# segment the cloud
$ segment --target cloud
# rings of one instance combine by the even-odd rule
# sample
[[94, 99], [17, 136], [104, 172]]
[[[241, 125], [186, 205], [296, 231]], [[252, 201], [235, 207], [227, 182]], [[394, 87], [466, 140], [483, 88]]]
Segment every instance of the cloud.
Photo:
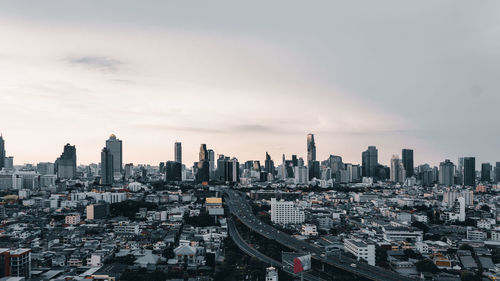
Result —
[[90, 55], [86, 56], [71, 57], [65, 60], [73, 65], [82, 66], [102, 71], [109, 72], [113, 72], [117, 71], [119, 66], [123, 64], [123, 62], [113, 58], [102, 56], [95, 56]]

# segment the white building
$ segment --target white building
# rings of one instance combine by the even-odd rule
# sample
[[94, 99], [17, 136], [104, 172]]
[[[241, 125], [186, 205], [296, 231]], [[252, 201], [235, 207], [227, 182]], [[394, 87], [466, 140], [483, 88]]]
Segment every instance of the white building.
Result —
[[458, 199], [460, 207], [459, 217], [459, 221], [464, 222], [466, 218], [465, 207], [465, 198], [463, 197], [459, 197]]
[[308, 171], [307, 167], [303, 166], [296, 166], [294, 169], [295, 180], [295, 184], [307, 184], [308, 182]]
[[267, 269], [266, 267], [266, 277], [265, 281], [278, 281], [278, 273], [276, 269], [277, 268], [272, 267], [268, 267]]
[[302, 227], [301, 231], [301, 235], [308, 236], [317, 236], [318, 234], [317, 230], [317, 226], [312, 224], [303, 224]]
[[422, 241], [423, 233], [423, 231], [417, 229], [412, 227], [392, 227], [386, 226], [388, 227], [383, 227], [384, 237], [385, 241], [403, 241], [407, 239], [412, 239], [417, 241]]
[[375, 245], [373, 244], [368, 244], [358, 239], [345, 239], [344, 242], [344, 250], [352, 254], [359, 260], [363, 259], [364, 260], [370, 265], [375, 266]]
[[302, 224], [305, 220], [305, 216], [304, 211], [300, 210], [299, 208], [295, 206], [294, 202], [290, 201], [283, 201], [285, 200], [276, 201], [276, 198], [271, 198], [271, 222], [278, 224]]

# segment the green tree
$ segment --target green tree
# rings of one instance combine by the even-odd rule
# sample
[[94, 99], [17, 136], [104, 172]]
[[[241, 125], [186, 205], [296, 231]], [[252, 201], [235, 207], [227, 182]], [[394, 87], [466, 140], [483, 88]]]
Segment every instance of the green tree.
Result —
[[424, 272], [437, 273], [439, 270], [435, 264], [430, 260], [429, 259], [425, 259], [425, 260], [418, 261], [416, 264], [416, 267], [419, 272]]

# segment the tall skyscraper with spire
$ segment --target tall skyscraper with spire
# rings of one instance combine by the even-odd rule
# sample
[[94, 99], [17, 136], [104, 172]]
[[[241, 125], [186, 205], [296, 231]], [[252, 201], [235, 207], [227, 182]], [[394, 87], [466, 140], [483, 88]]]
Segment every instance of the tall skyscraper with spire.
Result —
[[4, 168], [6, 154], [5, 147], [5, 142], [3, 138], [3, 135], [0, 135], [0, 169], [1, 171], [3, 167]]
[[182, 146], [181, 142], [175, 142], [174, 147], [174, 157], [175, 161], [182, 164]]
[[121, 177], [122, 175], [122, 141], [118, 139], [117, 139], [116, 135], [112, 134], [111, 134], [108, 140], [106, 140], [106, 147], [113, 156], [113, 176], [117, 178]]
[[308, 134], [307, 137], [307, 158], [308, 162], [311, 161], [316, 161], [316, 147], [314, 138], [314, 134]]

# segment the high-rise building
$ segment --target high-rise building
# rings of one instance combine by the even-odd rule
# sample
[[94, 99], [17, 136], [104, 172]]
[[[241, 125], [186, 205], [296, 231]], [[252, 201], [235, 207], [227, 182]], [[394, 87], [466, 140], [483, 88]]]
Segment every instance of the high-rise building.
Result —
[[482, 163], [481, 168], [481, 182], [486, 183], [491, 181], [491, 179], [492, 165], [489, 163]]
[[499, 183], [500, 181], [500, 162], [496, 162], [495, 169], [495, 183]]
[[307, 158], [308, 162], [311, 161], [316, 161], [316, 147], [314, 138], [314, 134], [308, 134], [307, 137]]
[[458, 199], [460, 211], [459, 214], [459, 220], [460, 222], [464, 222], [466, 218], [465, 205], [465, 198], [463, 197], [459, 197]]
[[414, 174], [414, 151], [411, 149], [403, 149], [402, 152], [402, 162], [406, 173], [406, 177], [412, 177]]
[[51, 175], [55, 174], [54, 163], [46, 162], [42, 162], [37, 164], [37, 172], [41, 175]]
[[464, 157], [464, 165], [463, 169], [464, 169], [463, 175], [464, 181], [463, 180], [463, 185], [468, 186], [475, 186], [476, 173], [475, 166], [475, 158], [473, 157]]
[[133, 168], [133, 163], [127, 163], [129, 164], [125, 164], [125, 178], [129, 178], [129, 177], [133, 176], [134, 173]]
[[278, 271], [273, 267], [270, 267], [266, 268], [266, 277], [265, 281], [277, 281], [279, 280]]
[[6, 156], [4, 159], [4, 168], [7, 169], [13, 169], [14, 167], [14, 159], [13, 161], [14, 157], [12, 156]]
[[197, 164], [197, 168], [196, 181], [200, 183], [209, 181], [209, 170], [208, 151], [205, 143], [200, 145], [199, 160]]
[[5, 146], [5, 142], [3, 138], [3, 135], [0, 135], [0, 169], [1, 171], [3, 167], [4, 169], [4, 164], [6, 155]]
[[374, 146], [369, 146], [367, 150], [363, 152], [362, 153], [362, 169], [363, 177], [371, 177], [376, 178], [378, 177], [377, 173], [378, 159], [378, 151], [376, 147]]
[[[12, 249], [4, 248], [0, 248], [0, 277], [6, 276], [11, 277], [24, 277], [27, 279], [31, 279], [31, 249], [25, 248]], [[14, 279], [17, 280], [25, 280], [23, 279]]]
[[122, 159], [122, 141], [118, 139], [117, 138], [114, 134], [111, 134], [108, 140], [106, 140], [106, 147], [108, 150], [113, 156], [113, 176], [119, 179], [122, 175], [123, 164]]
[[308, 164], [308, 170], [309, 180], [311, 180], [315, 178], [318, 179], [320, 179], [320, 173], [321, 173], [320, 169], [320, 165], [319, 161], [309, 161]]
[[295, 206], [295, 203], [292, 201], [277, 201], [276, 198], [271, 198], [271, 220], [273, 223], [285, 225], [290, 224], [302, 224], [305, 220], [305, 216], [304, 211]]
[[182, 165], [180, 162], [174, 161], [167, 161], [166, 166], [166, 177], [167, 181], [182, 181]]
[[391, 159], [391, 163], [390, 176], [391, 181], [397, 183], [404, 183], [404, 182], [406, 178], [406, 174], [403, 162], [401, 160], [398, 155], [393, 155]]
[[445, 161], [440, 163], [439, 172], [439, 183], [442, 185], [447, 186], [449, 187], [454, 185], [454, 176], [455, 166], [450, 160], [446, 159]]
[[181, 142], [175, 142], [174, 147], [174, 157], [175, 161], [182, 164], [182, 146]]
[[114, 156], [112, 152], [106, 147], [105, 146], [102, 150], [101, 155], [101, 184], [104, 185], [112, 185], [113, 183], [115, 170], [114, 167], [115, 160], [114, 162]]
[[269, 152], [266, 152], [265, 169], [265, 171], [267, 175], [271, 174], [274, 177], [275, 170], [274, 161], [273, 161], [268, 153]]
[[55, 166], [57, 170], [57, 174], [59, 178], [66, 179], [74, 179], [76, 176], [76, 147], [69, 144], [65, 144], [63, 152], [61, 155], [56, 161], [56, 165]]
[[215, 171], [216, 173], [215, 164], [215, 155], [214, 150], [210, 149], [208, 149], [208, 153], [209, 171], [209, 175], [210, 179], [216, 178], [215, 177]]

